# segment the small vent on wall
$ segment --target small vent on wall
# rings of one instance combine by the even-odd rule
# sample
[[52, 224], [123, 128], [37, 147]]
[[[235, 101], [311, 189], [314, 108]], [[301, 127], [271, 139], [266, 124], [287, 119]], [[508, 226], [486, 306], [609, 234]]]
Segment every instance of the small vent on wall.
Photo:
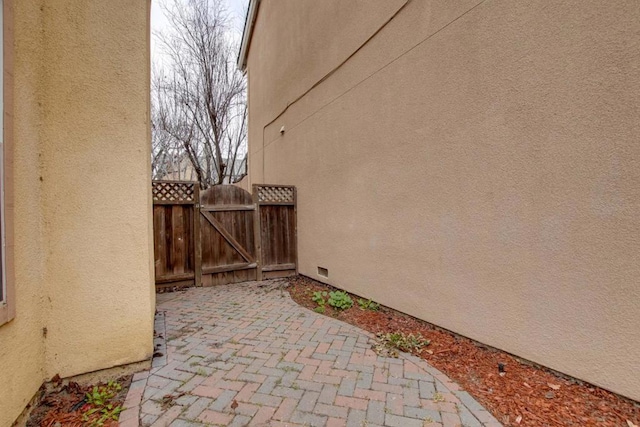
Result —
[[324, 277], [328, 277], [328, 269], [319, 266], [317, 267], [318, 275]]

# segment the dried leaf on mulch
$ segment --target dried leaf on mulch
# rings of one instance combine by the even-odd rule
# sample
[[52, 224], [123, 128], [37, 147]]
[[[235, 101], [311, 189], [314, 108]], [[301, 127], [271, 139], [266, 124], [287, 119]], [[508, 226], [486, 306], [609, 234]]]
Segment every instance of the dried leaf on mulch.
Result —
[[[342, 311], [327, 308], [324, 314], [352, 324], [376, 334], [399, 332], [416, 335], [420, 334], [431, 342], [428, 349], [417, 354], [458, 383], [473, 396], [506, 426], [522, 427], [571, 426], [637, 427], [640, 422], [640, 404], [584, 382], [559, 374], [501, 351], [491, 348], [381, 305], [379, 311], [361, 310], [356, 307]], [[302, 276], [297, 276], [289, 279], [288, 292], [297, 303], [312, 310], [318, 306], [311, 299], [313, 292], [330, 291], [336, 289]], [[498, 368], [500, 364], [504, 367], [502, 375]], [[360, 296], [350, 295], [355, 300]]]
[[[75, 382], [67, 382], [56, 376], [50, 383], [43, 387], [39, 404], [33, 409], [25, 427], [50, 427], [54, 426], [83, 427], [95, 425], [100, 425], [106, 427], [118, 427], [118, 420], [108, 419], [100, 423], [96, 422], [101, 418], [102, 414], [97, 411], [91, 412], [97, 408], [88, 402], [87, 395], [94, 389], [93, 385], [82, 386]], [[117, 379], [122, 388], [109, 402], [114, 408], [122, 405], [126, 396], [131, 380], [131, 375]]]
[[397, 349], [389, 344], [389, 342], [380, 336], [384, 334], [378, 334], [372, 345], [372, 350], [378, 355], [384, 357], [399, 358], [399, 353]]

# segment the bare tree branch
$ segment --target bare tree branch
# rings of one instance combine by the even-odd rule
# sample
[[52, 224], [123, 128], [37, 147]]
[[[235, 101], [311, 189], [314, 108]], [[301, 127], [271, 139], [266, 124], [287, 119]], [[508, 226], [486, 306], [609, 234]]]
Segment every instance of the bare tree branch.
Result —
[[235, 53], [237, 48], [231, 35], [228, 17], [219, 0], [172, 0], [164, 8], [170, 27], [158, 36], [166, 58], [162, 66], [155, 67], [152, 88], [152, 110], [153, 154], [152, 163], [154, 178], [164, 177], [171, 173], [179, 172], [188, 165], [194, 172], [202, 188], [236, 180], [245, 171], [238, 172], [239, 157], [246, 157], [246, 85], [244, 76], [235, 66]]

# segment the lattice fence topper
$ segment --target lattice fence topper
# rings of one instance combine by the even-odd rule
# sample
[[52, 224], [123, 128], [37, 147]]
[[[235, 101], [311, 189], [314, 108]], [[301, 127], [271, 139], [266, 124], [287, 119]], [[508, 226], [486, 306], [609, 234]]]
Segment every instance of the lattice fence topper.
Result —
[[292, 187], [258, 186], [258, 202], [285, 202], [294, 203], [294, 188]]
[[165, 182], [155, 181], [157, 182], [153, 182], [153, 201], [194, 201], [194, 189], [195, 183]]

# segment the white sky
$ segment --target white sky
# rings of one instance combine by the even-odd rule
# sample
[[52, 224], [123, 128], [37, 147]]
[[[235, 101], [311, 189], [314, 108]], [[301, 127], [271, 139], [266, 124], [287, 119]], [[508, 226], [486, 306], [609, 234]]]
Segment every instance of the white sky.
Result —
[[[151, 48], [152, 62], [158, 53], [157, 43], [155, 39], [155, 33], [163, 28], [167, 26], [167, 21], [160, 6], [168, 1], [172, 4], [172, 0], [152, 0], [151, 15]], [[232, 20], [232, 28], [238, 33], [237, 37], [238, 41], [242, 35], [246, 10], [249, 0], [219, 0], [224, 4]]]

